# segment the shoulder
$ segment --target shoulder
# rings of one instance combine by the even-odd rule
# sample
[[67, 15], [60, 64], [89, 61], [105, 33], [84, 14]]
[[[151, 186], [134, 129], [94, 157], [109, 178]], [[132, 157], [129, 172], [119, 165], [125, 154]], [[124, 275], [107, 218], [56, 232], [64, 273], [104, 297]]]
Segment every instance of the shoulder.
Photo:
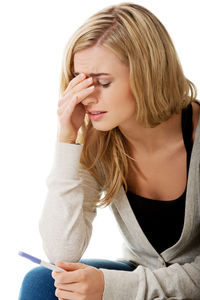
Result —
[[197, 101], [194, 101], [190, 104], [192, 104], [193, 116], [193, 135], [192, 137], [193, 143], [194, 141], [196, 130], [200, 116], [200, 102], [199, 99], [197, 104]]

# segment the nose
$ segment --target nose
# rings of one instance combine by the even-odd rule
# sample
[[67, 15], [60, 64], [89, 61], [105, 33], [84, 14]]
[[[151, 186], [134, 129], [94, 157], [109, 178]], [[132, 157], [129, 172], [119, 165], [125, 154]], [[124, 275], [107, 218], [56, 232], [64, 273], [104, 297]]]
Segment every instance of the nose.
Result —
[[92, 93], [93, 94], [88, 95], [83, 101], [80, 102], [85, 106], [87, 106], [91, 104], [95, 104], [98, 103], [98, 100], [96, 96]]

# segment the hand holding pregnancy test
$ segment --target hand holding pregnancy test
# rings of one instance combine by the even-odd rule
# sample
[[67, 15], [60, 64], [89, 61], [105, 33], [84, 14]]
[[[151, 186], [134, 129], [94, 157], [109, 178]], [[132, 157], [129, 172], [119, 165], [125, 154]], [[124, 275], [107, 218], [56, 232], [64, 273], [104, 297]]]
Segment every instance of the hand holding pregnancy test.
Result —
[[53, 271], [61, 272], [65, 272], [67, 271], [54, 265], [50, 263], [43, 261], [42, 260], [28, 254], [24, 252], [20, 251], [18, 253], [19, 255], [32, 261], [33, 262], [38, 264]]

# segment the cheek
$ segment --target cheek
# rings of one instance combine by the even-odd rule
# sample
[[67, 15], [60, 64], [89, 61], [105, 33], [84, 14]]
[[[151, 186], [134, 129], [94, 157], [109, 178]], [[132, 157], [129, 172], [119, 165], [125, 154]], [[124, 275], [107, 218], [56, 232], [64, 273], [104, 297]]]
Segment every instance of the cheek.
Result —
[[115, 107], [123, 111], [124, 111], [128, 112], [133, 113], [134, 110], [135, 112], [136, 106], [136, 102], [132, 94], [132, 93], [121, 90], [117, 92], [116, 91], [112, 98], [113, 99], [113, 103], [112, 104], [114, 103]]
[[122, 115], [127, 116], [127, 117], [133, 115], [136, 109], [136, 102], [134, 96], [133, 96], [130, 88], [127, 84], [127, 82], [124, 83], [120, 82], [122, 83], [117, 83], [112, 85], [106, 89], [102, 89], [100, 99], [105, 105], [108, 110], [114, 112], [118, 116], [122, 117]]
[[[111, 95], [112, 93], [112, 97], [117, 99], [119, 101], [124, 101], [128, 103], [129, 101], [131, 104], [131, 101], [135, 102], [134, 95], [133, 97], [132, 92], [129, 85], [128, 86], [127, 82], [122, 82], [121, 84], [117, 83], [112, 85], [109, 92]], [[108, 89], [109, 91], [109, 88]]]

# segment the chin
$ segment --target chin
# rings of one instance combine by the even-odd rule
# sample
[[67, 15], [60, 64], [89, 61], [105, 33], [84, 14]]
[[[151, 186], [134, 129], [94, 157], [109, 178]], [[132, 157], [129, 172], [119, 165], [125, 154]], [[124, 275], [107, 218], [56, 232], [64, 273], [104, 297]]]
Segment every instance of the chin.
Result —
[[119, 125], [112, 125], [114, 126], [110, 125], [111, 126], [107, 125], [107, 126], [104, 124], [105, 125], [101, 124], [92, 124], [94, 128], [98, 131], [106, 131], [104, 132], [109, 131], [117, 127]]

